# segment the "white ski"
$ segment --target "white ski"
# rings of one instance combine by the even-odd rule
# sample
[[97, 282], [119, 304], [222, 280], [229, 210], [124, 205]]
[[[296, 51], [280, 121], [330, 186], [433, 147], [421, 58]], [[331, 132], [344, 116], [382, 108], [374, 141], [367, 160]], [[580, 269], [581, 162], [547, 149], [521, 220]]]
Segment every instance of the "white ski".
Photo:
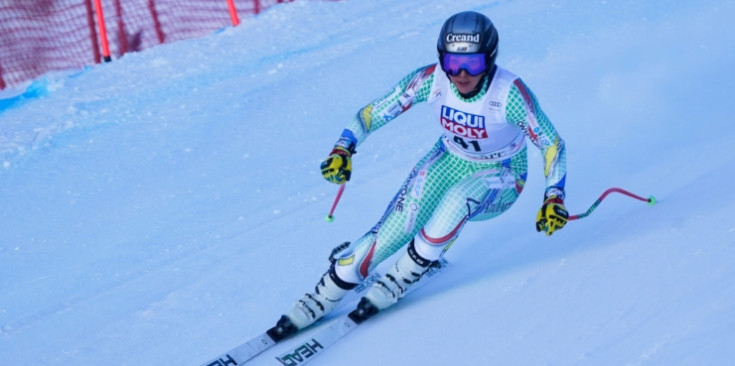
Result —
[[[316, 335], [303, 342], [277, 358], [283, 365], [300, 365], [308, 361], [316, 354], [335, 342], [356, 327], [358, 325], [347, 314], [337, 318], [329, 327], [322, 330]], [[202, 366], [236, 366], [244, 364], [278, 343], [281, 339], [275, 339], [265, 332], [201, 365]], [[367, 278], [342, 300], [342, 304], [332, 311], [337, 312], [348, 304], [354, 304], [354, 297], [358, 298], [376, 281], [380, 278], [380, 274], [376, 271]], [[409, 289], [408, 294], [423, 286], [427, 280], [444, 269], [448, 263], [443, 257], [436, 266], [431, 267], [418, 284]], [[309, 343], [313, 338], [317, 341]]]
[[[347, 315], [343, 315], [339, 317], [326, 328], [321, 330], [314, 335], [307, 337], [292, 348], [276, 357], [276, 358], [283, 366], [297, 366], [304, 365], [354, 329], [361, 323], [374, 315], [378, 312], [377, 308], [367, 309], [362, 305], [370, 303], [365, 298], [365, 302], [361, 301], [355, 309]], [[428, 279], [434, 276], [445, 268], [448, 262], [442, 258], [437, 266], [431, 268], [417, 285], [409, 289], [407, 295], [411, 293], [429, 282]]]
[[276, 343], [272, 338], [265, 333], [263, 333], [221, 355], [201, 366], [234, 366], [242, 364], [275, 345]]
[[[240, 365], [246, 362], [272, 347], [278, 342], [265, 332], [234, 348], [201, 365], [202, 366], [235, 366]], [[352, 291], [351, 295], [346, 297], [342, 303], [345, 304], [350, 304], [354, 298], [359, 298], [360, 295], [376, 281], [380, 278], [380, 274], [375, 272], [363, 281]], [[341, 305], [334, 310], [337, 310], [347, 305]]]
[[318, 354], [323, 351], [352, 330], [356, 328], [358, 324], [347, 315], [342, 315], [328, 327], [309, 337], [297, 345], [286, 352], [276, 357], [276, 358], [282, 365], [293, 366], [305, 364]]

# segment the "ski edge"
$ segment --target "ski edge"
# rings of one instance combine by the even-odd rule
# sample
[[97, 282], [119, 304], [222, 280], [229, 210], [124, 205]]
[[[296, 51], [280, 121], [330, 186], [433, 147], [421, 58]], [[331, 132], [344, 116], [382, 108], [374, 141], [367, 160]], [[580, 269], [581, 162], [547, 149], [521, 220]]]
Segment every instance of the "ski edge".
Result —
[[[336, 319], [327, 327], [310, 336], [307, 336], [295, 346], [290, 348], [285, 352], [275, 357], [280, 364], [286, 366], [300, 366], [305, 364], [356, 328], [359, 324], [377, 314], [377, 309], [369, 310], [363, 307], [363, 305], [373, 305], [363, 298], [354, 310], [348, 314], [342, 315]], [[446, 259], [442, 258], [424, 275], [428, 278], [433, 277], [444, 270], [449, 263]], [[414, 287], [410, 289], [407, 295], [425, 285], [429, 281], [425, 279], [423, 282], [419, 282], [420, 286]], [[359, 310], [368, 310], [362, 312]]]
[[204, 366], [233, 366], [242, 364], [254, 358], [266, 350], [274, 346], [277, 342], [272, 339], [266, 332], [263, 333], [236, 347], [201, 365]]
[[302, 365], [310, 361], [318, 354], [325, 350], [340, 339], [357, 327], [358, 323], [351, 319], [349, 315], [342, 315], [326, 328], [311, 336], [307, 337], [289, 350], [275, 357], [276, 360], [282, 365], [291, 366]]
[[[267, 331], [241, 344], [201, 365], [202, 366], [235, 366], [243, 364], [251, 360], [265, 351], [280, 343], [280, 340], [276, 340], [270, 336]], [[332, 344], [357, 327], [358, 323], [351, 319], [349, 313], [339, 317], [328, 327], [320, 331], [310, 338], [319, 337], [328, 340], [328, 344], [324, 348], [328, 347]], [[295, 353], [309, 341], [301, 343], [296, 347], [276, 357], [282, 365], [300, 365], [312, 359], [310, 358], [318, 352], [309, 353], [310, 351], [308, 347], [301, 349], [310, 356], [305, 358], [307, 361], [300, 363], [285, 363], [280, 357]], [[380, 274], [376, 272], [364, 280], [353, 292], [358, 296], [363, 292], [379, 278]], [[438, 262], [436, 266], [432, 267], [424, 276], [429, 278], [444, 270], [449, 262], [442, 257]], [[418, 286], [409, 290], [410, 293], [423, 286]], [[424, 285], [427, 281], [419, 282], [420, 285]]]

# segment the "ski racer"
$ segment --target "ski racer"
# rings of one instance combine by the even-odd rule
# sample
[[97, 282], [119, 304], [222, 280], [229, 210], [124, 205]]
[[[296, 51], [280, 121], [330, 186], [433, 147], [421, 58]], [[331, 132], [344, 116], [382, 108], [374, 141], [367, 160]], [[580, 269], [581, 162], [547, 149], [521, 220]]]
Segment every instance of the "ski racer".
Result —
[[453, 15], [443, 24], [437, 42], [439, 62], [419, 68], [406, 76], [388, 93], [360, 109], [344, 130], [320, 168], [326, 180], [339, 185], [349, 181], [352, 171], [351, 157], [366, 138], [417, 103], [428, 102], [436, 114], [434, 124], [441, 135], [431, 150], [417, 162], [380, 219], [367, 233], [332, 256], [332, 264], [311, 292], [305, 294], [278, 323], [280, 329], [289, 328], [294, 332], [310, 325], [334, 308], [345, 294], [361, 282], [385, 259], [400, 250], [404, 253], [368, 290], [361, 303], [376, 312], [396, 303], [443, 254], [456, 239], [467, 222], [487, 220], [503, 213], [516, 201], [524, 186], [527, 175], [527, 139], [542, 152], [546, 187], [541, 207], [536, 218], [536, 230], [550, 235], [564, 226], [569, 215], [563, 204], [566, 168], [564, 143], [529, 88], [518, 76], [496, 64], [498, 49], [498, 33], [490, 19], [480, 13], [468, 11]]

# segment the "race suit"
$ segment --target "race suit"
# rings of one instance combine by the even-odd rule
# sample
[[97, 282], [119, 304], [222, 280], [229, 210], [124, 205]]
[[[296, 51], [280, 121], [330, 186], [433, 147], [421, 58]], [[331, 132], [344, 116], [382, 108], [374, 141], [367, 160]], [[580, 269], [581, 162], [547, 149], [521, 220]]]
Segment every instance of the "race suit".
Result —
[[563, 197], [566, 171], [564, 142], [540, 107], [534, 95], [518, 76], [500, 67], [482, 80], [484, 84], [480, 92], [469, 99], [463, 98], [444, 72], [435, 63], [418, 69], [403, 78], [390, 92], [361, 109], [344, 130], [336, 145], [354, 149], [371, 134], [417, 103], [430, 102], [436, 115], [435, 124], [441, 132], [441, 136], [430, 151], [416, 164], [388, 206], [382, 217], [373, 228], [338, 255], [334, 270], [341, 280], [351, 283], [359, 283], [382, 261], [413, 240], [416, 252], [425, 259], [436, 260], [457, 237], [467, 221], [487, 220], [505, 212], [517, 199], [524, 186], [527, 174], [526, 138], [542, 151], [547, 194]]

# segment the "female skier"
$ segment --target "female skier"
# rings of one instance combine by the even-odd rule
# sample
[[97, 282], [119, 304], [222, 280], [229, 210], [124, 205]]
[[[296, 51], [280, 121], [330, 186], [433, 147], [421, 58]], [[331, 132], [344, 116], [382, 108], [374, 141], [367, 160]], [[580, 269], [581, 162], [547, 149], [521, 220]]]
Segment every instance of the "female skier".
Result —
[[550, 235], [565, 225], [569, 215], [563, 204], [566, 169], [564, 143], [540, 107], [533, 93], [518, 76], [495, 64], [498, 47], [498, 34], [490, 19], [480, 13], [468, 11], [451, 16], [443, 25], [437, 43], [439, 63], [419, 68], [405, 77], [387, 94], [362, 108], [344, 130], [327, 159], [321, 165], [322, 174], [330, 182], [342, 184], [351, 178], [351, 154], [371, 134], [417, 103], [428, 102], [433, 108], [441, 136], [430, 151], [416, 164], [381, 218], [371, 230], [332, 257], [332, 264], [312, 291], [300, 299], [278, 323], [279, 332], [289, 333], [307, 327], [333, 309], [346, 293], [362, 281], [382, 261], [404, 247], [403, 255], [368, 291], [360, 303], [376, 312], [396, 303], [457, 238], [467, 221], [487, 220], [503, 213], [515, 202], [523, 188], [527, 174], [526, 138], [542, 151], [546, 186], [543, 203], [537, 216], [536, 229]]

